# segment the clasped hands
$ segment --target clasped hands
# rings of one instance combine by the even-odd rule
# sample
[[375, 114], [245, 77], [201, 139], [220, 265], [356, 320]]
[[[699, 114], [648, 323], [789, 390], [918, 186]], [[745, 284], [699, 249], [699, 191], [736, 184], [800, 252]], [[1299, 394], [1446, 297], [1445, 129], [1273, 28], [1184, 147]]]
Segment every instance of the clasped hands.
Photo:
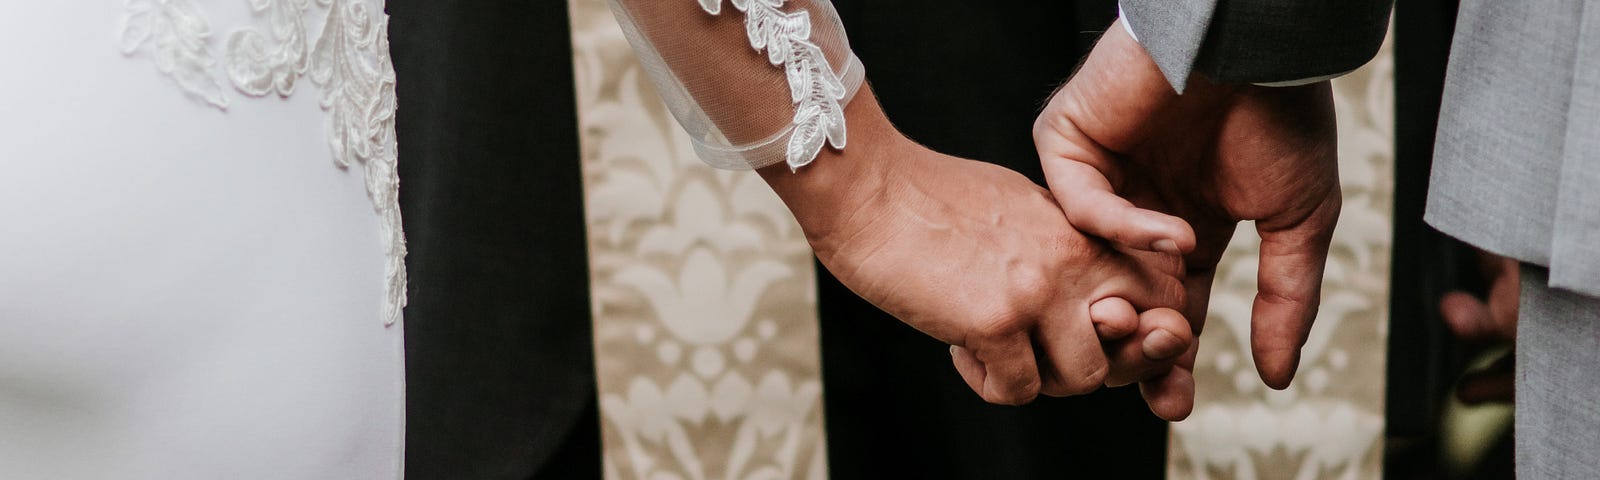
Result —
[[768, 168], [760, 172], [791, 208], [822, 263], [848, 288], [916, 329], [951, 345], [952, 360], [964, 381], [987, 402], [1024, 404], [1039, 395], [1066, 396], [1137, 382], [1153, 413], [1170, 421], [1186, 418], [1193, 408], [1195, 385], [1192, 373], [1215, 268], [1239, 221], [1253, 221], [1261, 239], [1257, 293], [1252, 314], [1252, 351], [1260, 376], [1269, 387], [1286, 388], [1293, 376], [1318, 305], [1322, 273], [1340, 203], [1332, 96], [1326, 82], [1293, 88], [1216, 85], [1196, 76], [1182, 95], [1176, 94], [1138, 42], [1114, 23], [1075, 76], [1054, 95], [1038, 118], [1033, 132], [1050, 190], [1002, 167], [938, 154], [899, 135], [867, 91], [846, 108], [852, 139], [848, 149], [828, 152], [800, 173]]

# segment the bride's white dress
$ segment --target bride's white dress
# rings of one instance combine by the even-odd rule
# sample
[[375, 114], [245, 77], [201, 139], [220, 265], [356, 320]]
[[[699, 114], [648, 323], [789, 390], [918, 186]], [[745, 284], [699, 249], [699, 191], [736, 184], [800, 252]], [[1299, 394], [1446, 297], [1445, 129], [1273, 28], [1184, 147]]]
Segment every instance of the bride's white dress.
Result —
[[[397, 211], [392, 211], [392, 122], [392, 70], [387, 69], [381, 2], [361, 0], [133, 0], [13, 2], [0, 17], [0, 44], [7, 44], [0, 107], [0, 479], [379, 479], [400, 477], [403, 445], [403, 354], [396, 288], [403, 288]], [[293, 61], [297, 32], [307, 57], [301, 67]]]

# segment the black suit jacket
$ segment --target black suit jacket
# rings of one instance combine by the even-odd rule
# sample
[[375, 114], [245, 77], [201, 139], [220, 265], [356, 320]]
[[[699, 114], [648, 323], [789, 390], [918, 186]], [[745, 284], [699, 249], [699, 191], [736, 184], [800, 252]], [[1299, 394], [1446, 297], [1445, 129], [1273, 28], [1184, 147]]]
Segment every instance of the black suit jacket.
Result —
[[566, 2], [559, 0], [513, 1], [390, 0], [392, 57], [397, 73], [397, 141], [399, 150], [400, 200], [409, 246], [409, 304], [405, 311], [407, 393], [406, 474], [411, 480], [448, 479], [598, 478], [599, 448], [581, 185]]

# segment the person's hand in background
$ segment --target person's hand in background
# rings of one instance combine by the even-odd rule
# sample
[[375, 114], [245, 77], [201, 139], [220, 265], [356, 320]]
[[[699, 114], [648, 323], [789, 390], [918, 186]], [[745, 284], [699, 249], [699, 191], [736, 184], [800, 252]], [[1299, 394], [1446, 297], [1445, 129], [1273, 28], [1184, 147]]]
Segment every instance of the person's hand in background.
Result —
[[[1111, 374], [1138, 380], [1163, 372], [1193, 344], [1189, 324], [1175, 309], [1184, 304], [1180, 261], [1176, 256], [1149, 252], [1122, 253], [1074, 229], [1049, 193], [1017, 173], [994, 165], [942, 155], [904, 138], [886, 119], [869, 91], [865, 91], [847, 107], [852, 139], [848, 150], [827, 150], [813, 164], [794, 173], [782, 164], [759, 171], [794, 213], [821, 263], [852, 291], [911, 326], [952, 346], [953, 362], [969, 386], [989, 403], [1022, 404], [1040, 394], [1056, 396], [1083, 394], [1097, 390]], [[1103, 347], [1101, 337], [1123, 339]]]
[[[1441, 298], [1439, 307], [1442, 318], [1457, 338], [1469, 344], [1490, 345], [1510, 343], [1515, 340], [1520, 296], [1519, 264], [1516, 260], [1480, 251], [1478, 255], [1479, 268], [1488, 288], [1484, 299], [1462, 291], [1448, 293]], [[1468, 404], [1491, 402], [1509, 402], [1513, 400], [1514, 380], [1514, 355], [1508, 354], [1487, 368], [1466, 374], [1458, 383], [1456, 392], [1459, 399]]]
[[[1326, 82], [1287, 88], [1213, 84], [1196, 75], [1183, 95], [1177, 95], [1139, 43], [1118, 24], [1112, 24], [1076, 75], [1052, 98], [1036, 122], [1034, 134], [1049, 185], [1074, 227], [1088, 234], [1103, 237], [1125, 249], [1155, 249], [1185, 254], [1186, 316], [1200, 334], [1216, 266], [1239, 221], [1253, 221], [1261, 238], [1258, 289], [1252, 316], [1252, 352], [1263, 381], [1275, 389], [1289, 385], [1319, 305], [1322, 274], [1341, 203], [1334, 117], [1330, 88]], [[1186, 416], [1193, 406], [1194, 388], [1192, 373], [1196, 344], [1170, 373], [1142, 383], [1142, 391], [1153, 408]], [[1186, 222], [1193, 232], [1171, 229]]]

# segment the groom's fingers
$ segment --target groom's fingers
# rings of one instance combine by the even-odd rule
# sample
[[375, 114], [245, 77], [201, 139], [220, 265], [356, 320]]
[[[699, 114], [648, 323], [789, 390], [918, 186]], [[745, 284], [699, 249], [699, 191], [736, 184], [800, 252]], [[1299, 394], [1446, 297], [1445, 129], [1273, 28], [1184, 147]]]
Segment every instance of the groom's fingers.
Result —
[[1152, 412], [1157, 416], [1168, 421], [1180, 421], [1188, 417], [1193, 410], [1195, 394], [1195, 381], [1190, 367], [1176, 366], [1164, 374], [1140, 384], [1141, 393]]
[[1062, 158], [1046, 159], [1049, 165], [1046, 169], [1051, 190], [1072, 225], [1084, 233], [1105, 239], [1125, 248], [1178, 255], [1195, 249], [1195, 234], [1186, 222], [1177, 217], [1141, 208], [1115, 193], [1105, 174], [1089, 164]]
[[[1140, 390], [1150, 408], [1159, 417], [1173, 422], [1186, 418], [1193, 409], [1195, 390], [1193, 373], [1200, 343], [1195, 341], [1190, 343], [1189, 350], [1177, 359], [1172, 369], [1163, 375], [1140, 382]], [[1190, 323], [1192, 333], [1197, 339], [1203, 330], [1215, 273], [1215, 266], [1221, 255], [1219, 251], [1193, 255], [1190, 259], [1191, 267], [1184, 280], [1187, 301], [1184, 315]], [[1223, 237], [1216, 244], [1227, 244], [1227, 238]]]
[[1320, 303], [1321, 286], [1325, 264], [1339, 210], [1339, 201], [1336, 194], [1304, 220], [1281, 230], [1265, 229], [1258, 223], [1261, 240], [1258, 277], [1258, 292], [1253, 305], [1251, 339], [1254, 360], [1263, 381], [1273, 389], [1286, 389], [1297, 371], [1301, 350], [1308, 337]]
[[1194, 406], [1196, 390], [1193, 372], [1200, 342], [1192, 342], [1188, 351], [1181, 355], [1167, 372], [1140, 382], [1140, 392], [1153, 413], [1166, 421], [1180, 421], [1188, 417]]
[[1188, 351], [1194, 340], [1189, 323], [1180, 313], [1171, 309], [1159, 308], [1149, 310], [1139, 315], [1138, 333], [1128, 339], [1108, 345], [1106, 353], [1110, 363], [1110, 371], [1105, 382], [1107, 386], [1116, 387], [1156, 377], [1171, 368], [1179, 357]]
[[1137, 331], [1140, 326], [1139, 314], [1131, 303], [1121, 297], [1109, 297], [1091, 304], [1089, 308], [1090, 319], [1101, 342], [1109, 342], [1123, 339]]

